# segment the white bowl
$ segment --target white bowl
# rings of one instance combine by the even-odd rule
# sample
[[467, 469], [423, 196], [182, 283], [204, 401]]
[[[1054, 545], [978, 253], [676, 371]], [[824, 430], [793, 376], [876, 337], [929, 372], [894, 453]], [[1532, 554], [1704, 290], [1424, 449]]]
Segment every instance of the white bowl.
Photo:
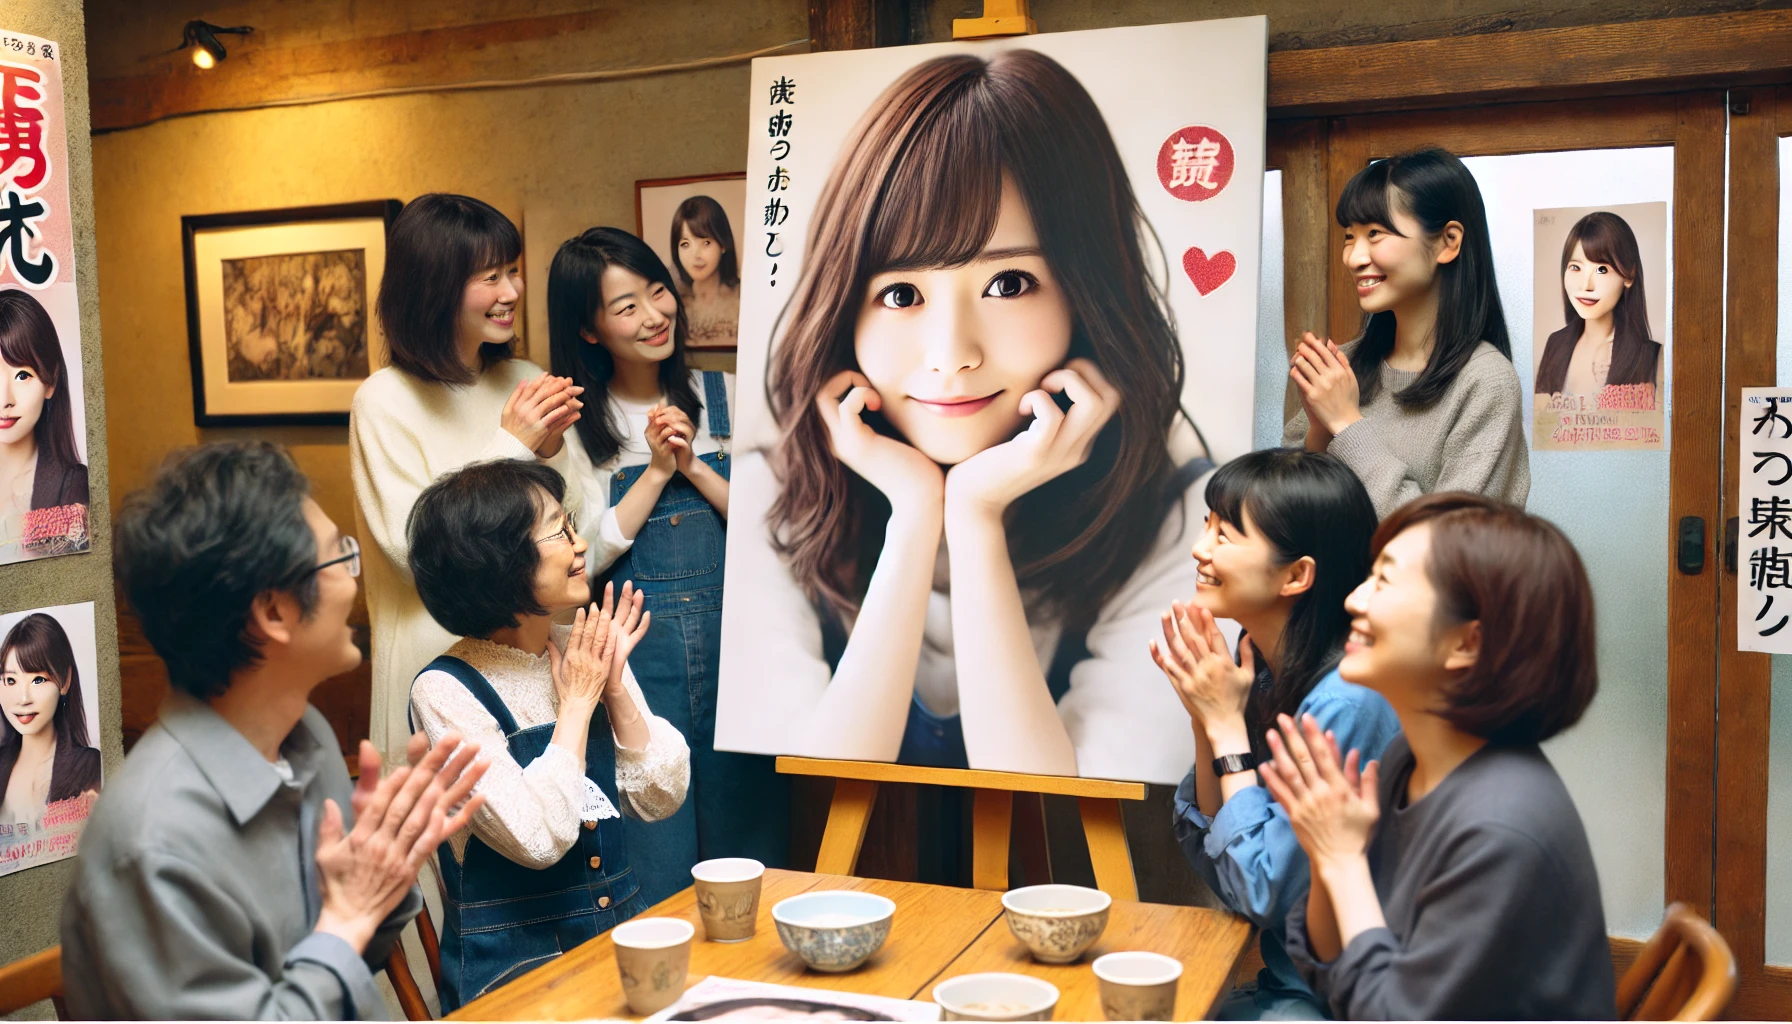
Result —
[[1050, 1019], [1060, 996], [1059, 990], [1049, 982], [1025, 975], [1009, 973], [980, 973], [954, 977], [934, 987], [933, 1001], [941, 1007], [946, 1021], [1036, 1021]]
[[1012, 932], [1038, 960], [1048, 963], [1069, 963], [1075, 961], [1099, 939], [1108, 921], [1112, 898], [1100, 890], [1071, 885], [1047, 884], [1010, 890], [1002, 899], [1006, 920]]
[[781, 941], [810, 967], [822, 972], [845, 972], [858, 967], [872, 956], [887, 939], [896, 907], [890, 899], [870, 893], [850, 890], [829, 890], [802, 894], [781, 901], [772, 907], [772, 916]]

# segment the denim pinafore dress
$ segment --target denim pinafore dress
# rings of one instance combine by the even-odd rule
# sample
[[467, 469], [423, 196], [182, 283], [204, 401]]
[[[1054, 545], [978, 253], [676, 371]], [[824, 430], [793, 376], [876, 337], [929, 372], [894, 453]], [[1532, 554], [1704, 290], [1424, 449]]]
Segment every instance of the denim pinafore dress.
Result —
[[[623, 825], [644, 898], [649, 906], [693, 884], [689, 869], [700, 860], [721, 857], [751, 857], [773, 867], [786, 864], [788, 842], [788, 785], [770, 757], [720, 752], [714, 750], [726, 533], [724, 520], [690, 481], [677, 473], [669, 480], [634, 542], [594, 587], [599, 594], [604, 581], [631, 582], [645, 594], [644, 609], [653, 614], [648, 634], [630, 655], [629, 664], [653, 713], [669, 721], [686, 737], [692, 763], [686, 803], [669, 819], [650, 823], [627, 819]], [[705, 371], [702, 375], [708, 434], [718, 440], [732, 434], [723, 374]], [[646, 464], [620, 468], [613, 475], [609, 500], [614, 508], [646, 471]], [[726, 480], [731, 470], [726, 451], [698, 456]]]
[[[463, 860], [457, 861], [448, 842], [440, 845], [438, 854], [443, 884], [442, 976], [439, 996], [444, 1016], [488, 991], [554, 959], [651, 906], [643, 897], [631, 864], [624, 822], [632, 819], [615, 817], [583, 822], [577, 841], [559, 861], [544, 870], [517, 864], [469, 834]], [[520, 729], [508, 708], [484, 676], [460, 659], [443, 654], [423, 670], [445, 672], [457, 679], [491, 714], [505, 734], [510, 755], [524, 767], [547, 751], [556, 723]], [[600, 704], [592, 720], [585, 755], [586, 776], [619, 809], [615, 778], [614, 740], [606, 711]]]

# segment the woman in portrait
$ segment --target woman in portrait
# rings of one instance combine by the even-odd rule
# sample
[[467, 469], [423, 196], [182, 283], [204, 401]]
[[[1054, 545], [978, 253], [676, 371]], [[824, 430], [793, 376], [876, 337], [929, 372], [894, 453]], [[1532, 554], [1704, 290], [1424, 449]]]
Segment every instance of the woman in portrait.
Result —
[[1376, 161], [1354, 175], [1338, 200], [1335, 216], [1344, 233], [1343, 263], [1353, 278], [1364, 319], [1360, 337], [1343, 346], [1305, 334], [1291, 362], [1290, 377], [1303, 407], [1286, 424], [1283, 443], [1338, 456], [1361, 478], [1381, 517], [1422, 494], [1453, 489], [1485, 494], [1522, 506], [1530, 490], [1528, 452], [1523, 433], [1523, 398], [1497, 288], [1485, 206], [1475, 179], [1460, 159], [1441, 149], [1428, 149]]
[[1659, 395], [1664, 347], [1651, 338], [1644, 287], [1644, 269], [1636, 236], [1626, 221], [1614, 213], [1599, 211], [1585, 215], [1572, 227], [1563, 245], [1562, 270], [1565, 326], [1549, 335], [1538, 368], [1534, 390], [1538, 394], [1596, 395], [1607, 385], [1650, 384]]
[[77, 447], [72, 404], [78, 397], [70, 391], [65, 360], [53, 321], [40, 303], [25, 290], [0, 290], [0, 369], [6, 376], [0, 387], [0, 502], [4, 502], [4, 518], [29, 525], [28, 513], [78, 506], [79, 523], [58, 524], [53, 537], [20, 536], [24, 556], [86, 549], [86, 507], [89, 502], [88, 472]]
[[771, 529], [771, 546], [739, 545], [754, 600], [730, 611], [723, 646], [760, 671], [723, 692], [720, 718], [733, 746], [812, 755], [1175, 783], [1194, 754], [1185, 712], [1153, 668], [1147, 649], [1163, 606], [1194, 591], [1195, 567], [1185, 554], [1205, 519], [1196, 480], [1209, 466], [1190, 428], [1177, 433], [1184, 356], [1144, 250], [1149, 234], [1106, 121], [1083, 86], [1057, 62], [1032, 50], [945, 56], [915, 66], [888, 88], [861, 120], [821, 193], [804, 264], [768, 367], [768, 394], [783, 437], [771, 453], [739, 458], [732, 496], [736, 528]]
[[788, 831], [787, 783], [770, 758], [714, 750], [729, 498], [732, 375], [687, 368], [688, 322], [671, 273], [645, 241], [618, 229], [598, 226], [562, 244], [548, 273], [549, 319], [553, 371], [573, 379], [591, 408], [604, 413], [581, 418], [576, 427], [597, 492], [610, 504], [594, 532], [608, 568], [608, 578], [644, 591], [654, 624], [632, 658], [633, 672], [654, 708], [685, 735], [691, 748], [692, 798], [669, 821], [625, 824], [648, 903], [655, 903], [690, 885], [690, 868], [701, 859], [743, 855], [777, 867], [785, 863]]
[[90, 743], [81, 685], [72, 646], [61, 624], [47, 612], [29, 614], [14, 625], [0, 646], [0, 707], [5, 722], [0, 728], [0, 824], [36, 826], [48, 805], [101, 789], [101, 753]]
[[692, 348], [734, 347], [736, 343], [740, 294], [740, 282], [733, 235], [725, 211], [714, 198], [702, 194], [685, 199], [675, 211], [671, 224], [670, 251], [688, 321]]
[[580, 419], [580, 390], [565, 378], [546, 376], [537, 365], [514, 356], [515, 322], [522, 303], [521, 237], [507, 217], [481, 200], [459, 195], [431, 194], [416, 198], [401, 211], [388, 232], [386, 262], [376, 308], [388, 342], [392, 365], [373, 372], [354, 393], [349, 430], [350, 463], [362, 536], [376, 541], [365, 553], [367, 605], [371, 621], [373, 668], [370, 737], [387, 757], [401, 756], [410, 731], [406, 718], [406, 696], [414, 673], [456, 639], [433, 621], [418, 597], [410, 575], [406, 524], [418, 495], [437, 477], [474, 461], [497, 457], [546, 462], [574, 483], [566, 500], [576, 513], [584, 507], [584, 457], [568, 428]]

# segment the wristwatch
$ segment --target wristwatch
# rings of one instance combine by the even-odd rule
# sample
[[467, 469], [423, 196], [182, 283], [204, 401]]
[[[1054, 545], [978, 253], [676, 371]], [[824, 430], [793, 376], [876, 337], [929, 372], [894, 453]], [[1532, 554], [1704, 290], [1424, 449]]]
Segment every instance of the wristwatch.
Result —
[[1226, 754], [1215, 758], [1212, 763], [1212, 768], [1215, 775], [1221, 777], [1254, 769], [1258, 763], [1255, 755], [1250, 753], [1241, 754]]

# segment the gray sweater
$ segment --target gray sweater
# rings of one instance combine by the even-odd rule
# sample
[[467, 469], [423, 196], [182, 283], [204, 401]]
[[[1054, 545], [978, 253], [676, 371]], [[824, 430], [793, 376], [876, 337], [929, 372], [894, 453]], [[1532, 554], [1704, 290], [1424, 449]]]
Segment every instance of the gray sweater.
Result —
[[1305, 900], [1290, 910], [1286, 948], [1299, 971], [1340, 1020], [1615, 1019], [1615, 983], [1594, 862], [1582, 824], [1567, 790], [1540, 748], [1486, 746], [1463, 763], [1418, 803], [1405, 807], [1404, 795], [1415, 763], [1404, 736], [1392, 740], [1383, 755], [1380, 788], [1381, 819], [1367, 853], [1387, 926], [1360, 933], [1332, 963], [1316, 963], [1307, 934]]
[[[1350, 466], [1363, 482], [1381, 519], [1418, 496], [1436, 491], [1468, 491], [1498, 498], [1523, 507], [1531, 484], [1523, 427], [1524, 397], [1514, 365], [1490, 344], [1482, 341], [1440, 400], [1423, 409], [1403, 409], [1392, 396], [1416, 381], [1420, 373], [1397, 370], [1383, 363], [1380, 390], [1361, 410], [1363, 418], [1333, 438], [1327, 450]], [[1303, 408], [1285, 426], [1284, 445], [1303, 447], [1310, 422]]]

